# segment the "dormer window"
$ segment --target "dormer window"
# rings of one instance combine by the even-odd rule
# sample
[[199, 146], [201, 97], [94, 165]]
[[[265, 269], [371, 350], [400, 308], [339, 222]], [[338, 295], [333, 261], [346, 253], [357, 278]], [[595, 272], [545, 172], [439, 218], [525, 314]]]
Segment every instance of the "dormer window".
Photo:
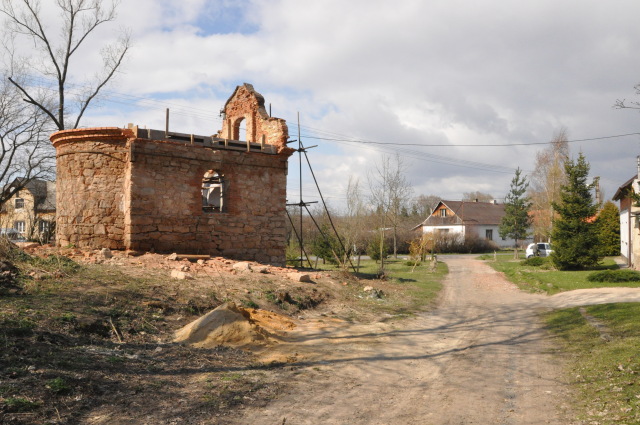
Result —
[[20, 209], [24, 208], [24, 199], [22, 198], [16, 198], [15, 201], [15, 209]]
[[444, 208], [440, 210], [440, 216], [443, 217], [447, 217], [447, 212], [445, 208]]
[[214, 170], [208, 170], [205, 174], [202, 181], [202, 203], [204, 212], [222, 212], [224, 209], [224, 176]]

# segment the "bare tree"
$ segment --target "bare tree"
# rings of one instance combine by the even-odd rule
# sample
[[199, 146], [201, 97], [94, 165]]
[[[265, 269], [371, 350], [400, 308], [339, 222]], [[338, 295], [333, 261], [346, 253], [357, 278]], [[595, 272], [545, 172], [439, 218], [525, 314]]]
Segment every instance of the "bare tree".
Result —
[[532, 210], [534, 214], [534, 234], [538, 240], [549, 240], [555, 215], [552, 205], [560, 201], [561, 188], [566, 182], [566, 173], [564, 165], [569, 157], [568, 136], [566, 128], [562, 128], [554, 134], [552, 142], [548, 148], [537, 153], [535, 167], [530, 179], [530, 197], [533, 204]]
[[404, 174], [406, 168], [400, 156], [396, 155], [392, 161], [389, 157], [383, 157], [380, 163], [376, 166], [373, 175], [369, 175], [370, 199], [377, 212], [381, 219], [379, 224], [381, 232], [380, 248], [382, 257], [383, 244], [386, 227], [389, 226], [393, 229], [393, 247], [394, 257], [397, 258], [397, 248], [398, 228], [401, 222], [402, 212], [406, 207], [408, 202], [411, 198], [412, 192], [412, 188]]
[[[636, 101], [633, 101], [629, 102], [625, 99], [618, 99], [614, 104], [614, 108], [621, 109], [633, 109], [640, 110], [640, 102]], [[634, 86], [637, 95], [640, 95], [640, 84], [638, 84]]]
[[489, 202], [495, 199], [491, 194], [485, 193], [479, 191], [475, 191], [473, 192], [465, 192], [464, 191], [462, 200], [464, 201], [475, 202]]
[[5, 77], [0, 82], [0, 199], [0, 206], [22, 189], [34, 178], [51, 179], [54, 174], [54, 152], [48, 138], [47, 122], [43, 112], [34, 106], [20, 100], [20, 94], [15, 86], [9, 83]]
[[[72, 59], [79, 57], [81, 47], [99, 27], [114, 20], [118, 1], [94, 0], [55, 0], [56, 8], [59, 12], [59, 20], [42, 12], [40, 0], [2, 0], [1, 12], [6, 16], [6, 30], [10, 40], [4, 43], [12, 72], [20, 74], [22, 70], [28, 70], [30, 77], [28, 81], [16, 79], [15, 74], [9, 77], [9, 81], [20, 91], [26, 102], [39, 108], [51, 121], [58, 130], [69, 128], [77, 128], [90, 103], [95, 100], [99, 93], [112, 78], [121, 65], [130, 45], [129, 35], [125, 32], [117, 42], [104, 46], [101, 51], [103, 65], [92, 81], [73, 81], [75, 87], [80, 87], [76, 95], [69, 99], [72, 73]], [[32, 48], [26, 56], [19, 55], [14, 43], [24, 37]], [[38, 74], [43, 81], [37, 81]]]
[[[350, 176], [349, 179], [346, 194], [346, 213], [342, 221], [343, 226], [341, 232], [344, 238], [344, 243], [347, 248], [346, 253], [353, 249], [354, 254], [358, 256], [358, 269], [360, 262], [360, 257], [367, 247], [364, 244], [366, 239], [365, 237], [366, 227], [365, 220], [367, 213], [363, 194], [359, 179]], [[344, 262], [346, 265], [346, 258]]]
[[423, 218], [427, 218], [432, 212], [438, 203], [442, 198], [435, 195], [420, 195], [414, 199], [412, 203], [411, 214]]

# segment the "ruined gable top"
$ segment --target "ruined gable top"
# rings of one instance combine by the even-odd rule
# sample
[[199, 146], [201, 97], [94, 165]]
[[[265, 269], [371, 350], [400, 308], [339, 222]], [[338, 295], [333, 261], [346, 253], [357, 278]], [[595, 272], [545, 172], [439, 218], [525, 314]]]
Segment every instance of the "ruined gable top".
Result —
[[[258, 107], [264, 109], [265, 101], [264, 97], [254, 89], [253, 85], [248, 83], [244, 83], [240, 86], [237, 86], [233, 93], [226, 102], [224, 106], [224, 110], [226, 111], [228, 106], [232, 101], [236, 99], [236, 97], [240, 95], [242, 91], [246, 91], [249, 95], [255, 98]], [[266, 115], [266, 109], [265, 112]]]
[[284, 119], [269, 116], [265, 108], [265, 98], [256, 91], [251, 84], [246, 83], [236, 87], [235, 91], [227, 101], [222, 111], [223, 115], [222, 129], [216, 134], [221, 139], [240, 140], [277, 146], [279, 151], [287, 149], [288, 127]]

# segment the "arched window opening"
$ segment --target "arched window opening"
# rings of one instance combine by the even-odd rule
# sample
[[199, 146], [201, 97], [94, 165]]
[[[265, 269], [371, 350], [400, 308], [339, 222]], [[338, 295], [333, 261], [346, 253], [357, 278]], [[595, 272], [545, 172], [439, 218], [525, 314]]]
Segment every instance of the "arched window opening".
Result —
[[224, 176], [214, 170], [208, 170], [204, 175], [202, 182], [202, 196], [203, 212], [222, 212], [224, 209]]
[[233, 126], [233, 130], [232, 139], [235, 140], [242, 140], [240, 137], [240, 128], [245, 119], [242, 117], [236, 120]]

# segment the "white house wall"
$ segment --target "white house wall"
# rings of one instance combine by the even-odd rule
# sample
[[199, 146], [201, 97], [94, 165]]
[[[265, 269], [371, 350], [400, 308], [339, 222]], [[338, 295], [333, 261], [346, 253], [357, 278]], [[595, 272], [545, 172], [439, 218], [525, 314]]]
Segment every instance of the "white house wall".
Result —
[[[492, 240], [498, 247], [503, 248], [513, 248], [516, 242], [515, 239], [509, 238], [502, 239], [499, 234], [499, 225], [477, 225], [475, 226], [469, 226], [469, 232], [473, 231], [481, 239], [486, 239], [486, 230], [492, 230], [493, 236]], [[518, 240], [518, 245], [523, 246], [527, 244], [533, 240], [529, 238], [525, 240]], [[533, 233], [531, 228], [529, 233]]]
[[459, 234], [464, 236], [465, 232], [464, 226], [459, 225], [454, 226], [423, 226], [423, 233], [443, 232], [445, 231], [450, 234]]
[[620, 211], [620, 238], [621, 244], [620, 251], [623, 256], [628, 259], [630, 258], [629, 230], [629, 225], [630, 213], [629, 209], [625, 209]]
[[[466, 232], [473, 233], [481, 239], [485, 239], [487, 230], [493, 230], [493, 237], [492, 241], [500, 248], [512, 248], [515, 244], [515, 240], [510, 238], [502, 239], [499, 235], [499, 225], [475, 225], [471, 226], [466, 226]], [[423, 233], [441, 232], [447, 230], [448, 230], [448, 234], [455, 234], [465, 236], [465, 226], [459, 225], [455, 226], [423, 226]], [[530, 238], [525, 240], [519, 240], [518, 243], [520, 246], [524, 246], [533, 240]], [[533, 233], [532, 228], [529, 233]]]

